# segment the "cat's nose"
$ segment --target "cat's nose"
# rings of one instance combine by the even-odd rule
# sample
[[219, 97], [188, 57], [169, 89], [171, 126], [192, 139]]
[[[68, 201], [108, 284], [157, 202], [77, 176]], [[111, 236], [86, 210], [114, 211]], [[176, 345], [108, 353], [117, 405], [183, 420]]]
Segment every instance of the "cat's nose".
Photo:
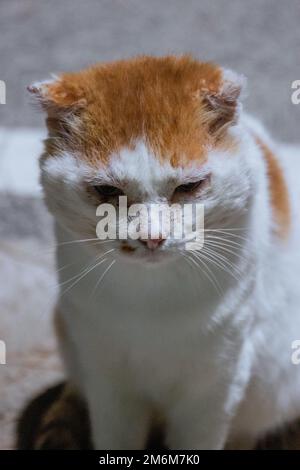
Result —
[[162, 245], [165, 240], [165, 238], [158, 238], [154, 239], [149, 239], [145, 240], [143, 239], [139, 239], [140, 242], [149, 249], [151, 250], [155, 250], [156, 249], [160, 246]]

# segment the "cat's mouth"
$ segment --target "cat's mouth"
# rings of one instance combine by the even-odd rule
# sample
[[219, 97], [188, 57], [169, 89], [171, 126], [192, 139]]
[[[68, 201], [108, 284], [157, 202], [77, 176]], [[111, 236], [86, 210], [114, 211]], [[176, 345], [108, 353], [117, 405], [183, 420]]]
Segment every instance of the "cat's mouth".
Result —
[[136, 248], [129, 245], [125, 242], [122, 242], [121, 249], [122, 252], [127, 253], [127, 254], [132, 253], [136, 251]]
[[174, 258], [174, 250], [167, 249], [165, 246], [158, 246], [154, 248], [150, 246], [148, 248], [147, 244], [138, 242], [134, 245], [130, 244], [126, 241], [122, 241], [120, 248], [121, 253], [127, 260], [136, 261], [140, 261], [145, 262], [151, 264], [158, 263], [170, 259]]
[[178, 250], [170, 248], [163, 244], [161, 244], [154, 248], [148, 247], [147, 244], [136, 241], [132, 244], [127, 242], [128, 241], [122, 240], [120, 247], [120, 253], [123, 259], [125, 259], [130, 262], [147, 264], [148, 265], [154, 265], [170, 261], [173, 259], [176, 259], [176, 254], [178, 257]]

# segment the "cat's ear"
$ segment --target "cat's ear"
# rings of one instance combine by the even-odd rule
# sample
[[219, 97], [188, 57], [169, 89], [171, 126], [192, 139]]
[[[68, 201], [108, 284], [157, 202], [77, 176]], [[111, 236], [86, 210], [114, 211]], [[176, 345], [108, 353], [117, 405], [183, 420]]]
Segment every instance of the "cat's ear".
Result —
[[212, 131], [219, 133], [226, 130], [228, 127], [237, 123], [241, 106], [241, 98], [245, 93], [246, 79], [244, 76], [227, 69], [222, 69], [222, 77], [217, 89], [212, 89], [204, 82], [201, 87], [200, 92], [208, 113], [207, 117], [210, 123]]
[[86, 100], [83, 95], [83, 91], [81, 90], [80, 85], [76, 82], [69, 80], [63, 76], [59, 77], [53, 76], [51, 79], [34, 83], [26, 88], [46, 112], [50, 115], [54, 115], [72, 111], [73, 110], [84, 107], [86, 104]]

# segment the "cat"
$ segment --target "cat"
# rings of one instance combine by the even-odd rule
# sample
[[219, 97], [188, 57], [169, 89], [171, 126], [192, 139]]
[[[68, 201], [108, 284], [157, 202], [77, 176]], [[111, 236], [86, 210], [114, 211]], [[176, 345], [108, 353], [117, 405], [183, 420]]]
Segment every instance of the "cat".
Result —
[[[291, 345], [300, 330], [300, 292], [299, 211], [300, 189], [297, 174], [300, 164], [294, 155], [283, 155], [260, 123], [243, 112], [241, 101], [245, 84], [244, 77], [213, 63], [203, 63], [189, 56], [141, 57], [96, 65], [79, 72], [65, 73], [48, 81], [33, 84], [28, 88], [47, 114], [48, 137], [40, 160], [41, 178], [46, 203], [55, 220], [60, 291], [55, 314], [56, 331], [70, 386], [86, 403], [90, 418], [92, 443], [95, 449], [144, 449], [152, 426], [158, 423], [165, 431], [165, 445], [171, 449], [198, 449], [251, 448], [258, 439], [300, 416], [300, 370], [291, 361]], [[186, 243], [196, 235], [190, 230], [177, 240], [151, 215], [151, 238], [142, 230], [137, 238], [100, 240], [96, 235], [98, 205], [109, 204], [117, 210], [120, 198], [126, 196], [129, 204], [200, 204], [204, 207], [203, 247], [189, 251]]]
[[[30, 399], [18, 417], [16, 432], [16, 449], [21, 450], [92, 450], [93, 448], [90, 438], [90, 422], [87, 409], [83, 401], [67, 382], [63, 382], [44, 390], [37, 396]], [[255, 444], [254, 450], [300, 450], [300, 422], [297, 420], [265, 436]], [[157, 450], [164, 451], [169, 450], [164, 447], [164, 430], [158, 427], [151, 430], [147, 442], [146, 451]]]

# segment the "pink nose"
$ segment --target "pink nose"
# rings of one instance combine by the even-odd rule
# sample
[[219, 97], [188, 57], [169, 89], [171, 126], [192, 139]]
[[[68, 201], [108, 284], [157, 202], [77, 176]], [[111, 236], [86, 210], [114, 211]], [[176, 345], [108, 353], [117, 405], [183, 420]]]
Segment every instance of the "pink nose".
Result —
[[164, 241], [166, 239], [162, 238], [157, 238], [159, 239], [150, 239], [146, 240], [140, 239], [140, 242], [147, 246], [148, 249], [153, 250], [157, 249]]

